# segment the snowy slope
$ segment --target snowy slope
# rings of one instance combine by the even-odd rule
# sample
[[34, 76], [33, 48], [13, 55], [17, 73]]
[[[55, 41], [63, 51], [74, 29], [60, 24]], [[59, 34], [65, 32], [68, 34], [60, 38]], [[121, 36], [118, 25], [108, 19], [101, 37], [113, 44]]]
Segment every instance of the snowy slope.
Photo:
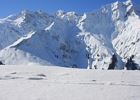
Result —
[[76, 69], [62, 68], [54, 66], [1, 66], [0, 69], [0, 100], [139, 100], [140, 96], [140, 76], [139, 71], [124, 71], [126, 70], [120, 71], [108, 71], [96, 70]]
[[47, 14], [40, 11], [35, 12], [27, 11], [22, 11], [20, 14], [16, 15], [11, 15], [6, 18], [2, 19], [0, 19], [0, 31], [1, 29], [0, 36], [1, 34], [0, 41], [0, 49], [5, 48], [5, 47], [10, 45], [12, 44], [21, 37], [25, 36], [29, 33], [33, 31], [38, 30], [44, 29], [50, 25], [50, 23], [52, 23], [50, 16], [47, 15]]
[[134, 59], [133, 59], [136, 63], [140, 65], [140, 52], [139, 54], [140, 48], [140, 25], [139, 8], [133, 4], [130, 0], [124, 2], [117, 2], [110, 4], [104, 6], [95, 12], [91, 13], [86, 13], [82, 15], [78, 15], [77, 13], [73, 12], [69, 12], [59, 11], [53, 15], [49, 15], [41, 11], [34, 12], [28, 11], [22, 11], [20, 14], [11, 16], [0, 20], [1, 37], [0, 38], [0, 60], [5, 64], [10, 64], [14, 65], [19, 64], [27, 64], [34, 63], [32, 64], [51, 65], [63, 66], [72, 67], [84, 68], [95, 69], [108, 69], [111, 62], [111, 58], [115, 55], [117, 59], [117, 63], [115, 66], [116, 69], [123, 69], [124, 65], [131, 56], [134, 55]]
[[135, 8], [132, 3], [127, 2], [126, 5], [127, 3], [128, 8], [126, 10], [126, 16], [125, 14], [126, 19], [123, 23], [120, 21], [117, 22], [118, 30], [115, 31], [119, 34], [115, 37], [117, 38], [114, 38], [112, 44], [113, 42], [114, 47], [118, 53], [122, 58], [126, 60], [132, 56], [132, 55], [136, 56], [134, 58], [137, 63], [140, 64], [140, 59], [138, 58], [140, 58], [139, 54], [140, 48], [140, 21], [139, 14], [137, 14], [137, 10], [135, 10]]

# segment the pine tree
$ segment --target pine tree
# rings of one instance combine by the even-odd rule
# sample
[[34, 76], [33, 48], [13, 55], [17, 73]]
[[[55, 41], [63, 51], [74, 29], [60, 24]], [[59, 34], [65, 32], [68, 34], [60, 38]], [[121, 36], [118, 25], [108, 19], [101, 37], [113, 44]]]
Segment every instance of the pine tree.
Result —
[[129, 70], [137, 70], [138, 68], [137, 69], [138, 64], [135, 63], [133, 59], [134, 57], [134, 55], [132, 55], [127, 61], [126, 65], [125, 65], [128, 71]]
[[111, 63], [109, 65], [108, 70], [112, 70], [115, 69], [116, 64], [117, 62], [117, 58], [115, 54], [114, 53], [111, 59]]
[[1, 62], [0, 60], [0, 65], [5, 65]]

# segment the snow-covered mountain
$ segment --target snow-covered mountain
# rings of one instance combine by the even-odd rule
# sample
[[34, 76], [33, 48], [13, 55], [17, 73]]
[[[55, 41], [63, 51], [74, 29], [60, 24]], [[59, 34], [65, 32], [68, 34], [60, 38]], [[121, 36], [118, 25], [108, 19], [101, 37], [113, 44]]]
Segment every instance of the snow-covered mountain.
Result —
[[[34, 12], [30, 11], [22, 11], [20, 14], [8, 16], [9, 17], [0, 20], [0, 60], [3, 64], [14, 65], [28, 65], [32, 64], [47, 65], [53, 65], [71, 67], [85, 68], [94, 69], [108, 69], [112, 62], [116, 69], [123, 69], [126, 63], [133, 55], [133, 60], [137, 65], [138, 68], [140, 64], [140, 52], [139, 54], [140, 48], [140, 9], [131, 2], [131, 0], [124, 2], [117, 2], [110, 4], [104, 6], [95, 12], [91, 13], [85, 13], [81, 15], [74, 12], [65, 12], [60, 10], [55, 15], [50, 15], [41, 11]], [[115, 62], [111, 61], [115, 59]]]

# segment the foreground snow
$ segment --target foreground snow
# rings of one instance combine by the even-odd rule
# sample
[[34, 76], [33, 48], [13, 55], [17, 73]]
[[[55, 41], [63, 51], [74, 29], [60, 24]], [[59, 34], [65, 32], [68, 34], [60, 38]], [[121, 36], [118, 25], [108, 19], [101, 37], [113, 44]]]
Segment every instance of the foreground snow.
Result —
[[61, 68], [57, 67], [49, 66], [51, 67], [39, 66], [1, 66], [0, 69], [0, 100], [139, 100], [140, 98], [140, 72], [138, 71], [124, 71], [126, 70], [118, 71], [109, 71], [78, 69]]

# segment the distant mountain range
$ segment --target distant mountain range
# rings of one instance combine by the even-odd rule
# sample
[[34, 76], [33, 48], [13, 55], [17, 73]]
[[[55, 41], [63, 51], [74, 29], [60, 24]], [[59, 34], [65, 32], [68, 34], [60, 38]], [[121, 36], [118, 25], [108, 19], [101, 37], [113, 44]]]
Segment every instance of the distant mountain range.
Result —
[[131, 0], [124, 2], [117, 2], [110, 4], [104, 6], [95, 12], [91, 13], [84, 13], [82, 16], [74, 12], [66, 12], [59, 10], [56, 14], [50, 15], [44, 12], [40, 11], [33, 12], [31, 11], [23, 11], [16, 15], [11, 15], [3, 19], [0, 19], [0, 62], [7, 65], [53, 65], [67, 67], [87, 68], [92, 69], [124, 69], [125, 65], [129, 69], [133, 69], [134, 66], [136, 69], [140, 69], [140, 9], [131, 2]]

